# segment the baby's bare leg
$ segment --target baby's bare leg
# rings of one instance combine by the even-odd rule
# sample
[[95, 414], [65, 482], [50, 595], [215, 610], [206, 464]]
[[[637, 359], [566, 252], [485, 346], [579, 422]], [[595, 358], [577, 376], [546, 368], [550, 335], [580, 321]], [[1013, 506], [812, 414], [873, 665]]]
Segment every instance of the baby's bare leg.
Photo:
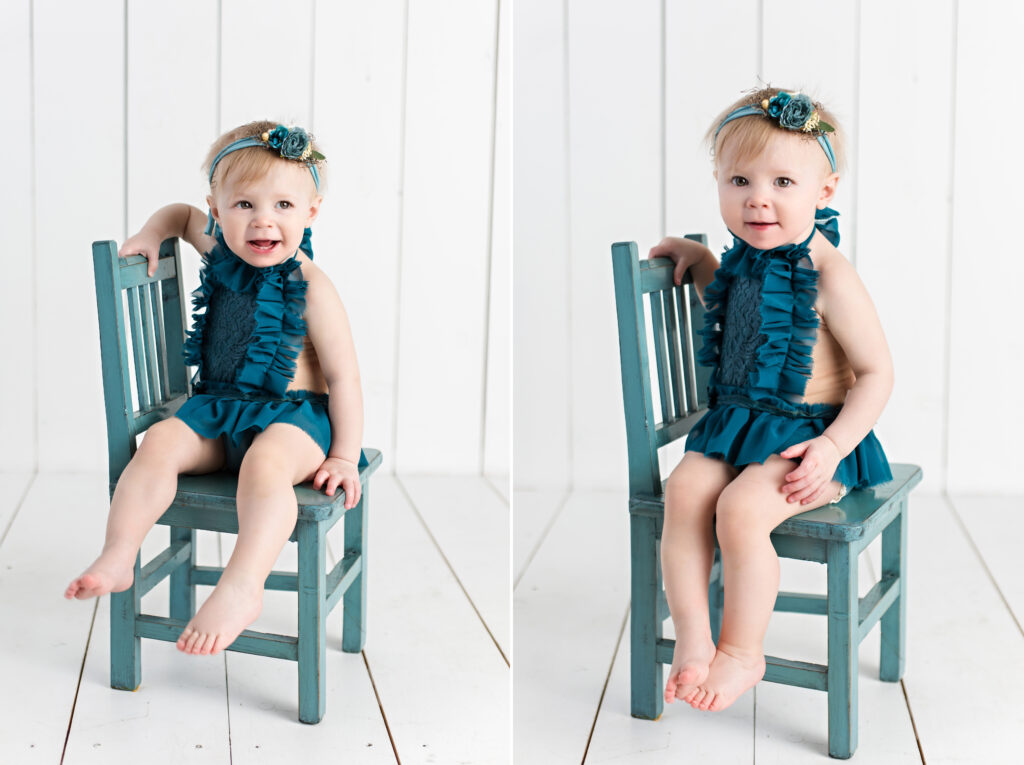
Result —
[[296, 524], [297, 508], [293, 485], [311, 479], [325, 455], [307, 433], [295, 426], [278, 423], [272, 425], [256, 437], [244, 457], [239, 472], [237, 501], [239, 532], [232, 555], [215, 589], [183, 631], [177, 642], [179, 650], [195, 654], [215, 654], [229, 646], [260, 613], [265, 580]]
[[181, 420], [172, 417], [155, 424], [147, 431], [137, 452], [121, 474], [111, 501], [104, 546], [101, 554], [83, 574], [68, 585], [64, 597], [82, 599], [125, 590], [132, 585], [134, 562], [145, 535], [170, 504], [175, 494], [178, 474], [191, 472], [200, 473], [216, 470], [224, 462], [221, 442], [200, 436]]
[[719, 495], [737, 473], [728, 463], [689, 451], [670, 476], [666, 485], [665, 512], [661, 546], [662, 570], [667, 599], [675, 630], [676, 640], [672, 666], [669, 672], [664, 695], [667, 703], [689, 695], [706, 677], [716, 649], [711, 636], [708, 606], [708, 587], [710, 570], [713, 562], [714, 543], [712, 519]]
[[781, 490], [786, 476], [797, 464], [773, 454], [764, 465], [755, 464], [747, 466], [722, 494], [717, 505], [716, 530], [722, 553], [725, 596], [722, 628], [716, 654], [706, 679], [686, 700], [696, 708], [718, 711], [726, 708], [762, 678], [765, 670], [763, 641], [778, 592], [779, 578], [779, 559], [770, 540], [770, 532], [786, 518], [829, 503], [839, 490], [835, 481], [817, 501], [804, 505], [789, 503]]

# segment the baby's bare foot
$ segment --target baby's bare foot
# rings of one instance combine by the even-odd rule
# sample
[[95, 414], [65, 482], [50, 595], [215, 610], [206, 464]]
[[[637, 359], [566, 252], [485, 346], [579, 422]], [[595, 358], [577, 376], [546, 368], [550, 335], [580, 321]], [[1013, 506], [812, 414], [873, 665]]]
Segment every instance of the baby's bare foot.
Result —
[[185, 653], [198, 654], [216, 654], [232, 644], [241, 632], [260, 615], [263, 589], [230, 582], [222, 579], [206, 601], [186, 626], [176, 643], [177, 648]]
[[65, 598], [83, 599], [100, 596], [112, 592], [122, 592], [132, 585], [134, 577], [134, 556], [128, 561], [116, 554], [104, 553], [81, 575], [70, 583], [64, 593]]
[[685, 700], [698, 710], [719, 711], [726, 709], [741, 695], [758, 683], [765, 673], [765, 663], [763, 655], [747, 656], [738, 653], [734, 654], [720, 645], [710, 667], [707, 677]]
[[664, 694], [665, 702], [671, 704], [677, 699], [682, 699], [696, 689], [698, 685], [704, 681], [708, 674], [710, 664], [715, 655], [715, 646], [709, 635], [705, 635], [690, 639], [677, 637], [674, 651], [673, 662], [669, 672]]

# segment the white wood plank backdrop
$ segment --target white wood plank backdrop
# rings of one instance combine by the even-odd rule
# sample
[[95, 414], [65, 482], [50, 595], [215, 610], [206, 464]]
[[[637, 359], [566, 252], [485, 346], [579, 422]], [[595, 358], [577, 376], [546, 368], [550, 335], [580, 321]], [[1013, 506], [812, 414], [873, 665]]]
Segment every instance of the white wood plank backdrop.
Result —
[[[6, 74], [0, 87], [0, 113], [21, 150], [5, 152], [1, 213], [10, 253], [0, 293], [1, 344], [0, 462], [9, 470], [102, 469], [106, 455], [89, 246], [94, 239], [124, 239], [160, 205], [177, 200], [203, 206], [206, 192], [200, 166], [208, 146], [220, 132], [250, 119], [267, 118], [309, 126], [329, 156], [326, 199], [314, 236], [318, 260], [332, 277], [350, 314], [359, 354], [366, 402], [366, 443], [385, 451], [387, 470], [506, 474], [510, 471], [511, 244], [510, 29], [499, 33], [500, 1], [348, 3], [304, 0], [283, 5], [266, 0], [205, 2], [14, 0], [4, 3], [0, 56]], [[190, 253], [186, 262], [194, 286], [199, 259]]]
[[1006, 148], [1005, 127], [1020, 123], [1024, 107], [1016, 98], [1015, 40], [1024, 25], [1024, 10], [991, 0], [968, 4], [951, 1], [877, 4], [846, 0], [825, 5], [808, 0], [745, 0], [719, 5], [691, 0], [549, 2], [518, 0], [514, 16], [515, 144], [515, 482], [518, 487], [616, 487], [625, 484], [625, 453], [609, 255], [612, 241], [637, 240], [642, 253], [666, 234], [706, 231], [716, 252], [727, 244], [702, 137], [713, 117], [742, 91], [762, 81], [812, 92], [836, 109], [848, 134], [848, 168], [837, 196], [844, 252], [854, 262], [877, 304], [895, 357], [898, 385], [876, 429], [892, 460], [922, 464], [926, 489], [1008, 492], [1018, 489], [1007, 458], [1024, 417], [1013, 405], [992, 413], [975, 400], [1014, 401], [1012, 388], [1024, 369], [1022, 336], [1015, 332], [1015, 290], [1024, 272], [1014, 236], [1004, 233], [1001, 198], [986, 194], [1017, 175], [1024, 158]]

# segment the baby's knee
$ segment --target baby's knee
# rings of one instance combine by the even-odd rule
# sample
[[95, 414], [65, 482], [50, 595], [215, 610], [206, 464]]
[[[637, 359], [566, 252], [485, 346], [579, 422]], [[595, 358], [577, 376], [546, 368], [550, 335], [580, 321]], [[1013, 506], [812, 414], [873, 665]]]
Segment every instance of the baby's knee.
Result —
[[720, 545], [724, 548], [741, 546], [749, 540], [771, 533], [771, 529], [764, 521], [764, 497], [750, 487], [731, 485], [722, 492], [718, 499], [715, 518], [716, 534]]
[[667, 517], [680, 518], [691, 518], [697, 516], [709, 518], [714, 511], [715, 504], [720, 488], [711, 484], [692, 471], [674, 471], [667, 480], [665, 486], [665, 512]]

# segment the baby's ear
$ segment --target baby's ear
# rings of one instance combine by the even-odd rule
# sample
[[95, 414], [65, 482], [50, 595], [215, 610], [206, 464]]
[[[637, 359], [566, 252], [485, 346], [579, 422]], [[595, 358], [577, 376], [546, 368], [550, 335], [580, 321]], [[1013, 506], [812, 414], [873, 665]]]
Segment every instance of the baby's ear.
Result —
[[839, 179], [839, 175], [836, 171], [825, 177], [821, 189], [817, 206], [818, 209], [823, 209], [831, 203], [836, 191]]
[[219, 211], [215, 204], [214, 199], [212, 195], [207, 195], [206, 200], [208, 208], [213, 218], [219, 222]]
[[307, 220], [307, 226], [313, 222], [314, 222], [318, 215], [323, 200], [323, 196], [317, 195], [311, 200], [309, 211], [309, 216]]

